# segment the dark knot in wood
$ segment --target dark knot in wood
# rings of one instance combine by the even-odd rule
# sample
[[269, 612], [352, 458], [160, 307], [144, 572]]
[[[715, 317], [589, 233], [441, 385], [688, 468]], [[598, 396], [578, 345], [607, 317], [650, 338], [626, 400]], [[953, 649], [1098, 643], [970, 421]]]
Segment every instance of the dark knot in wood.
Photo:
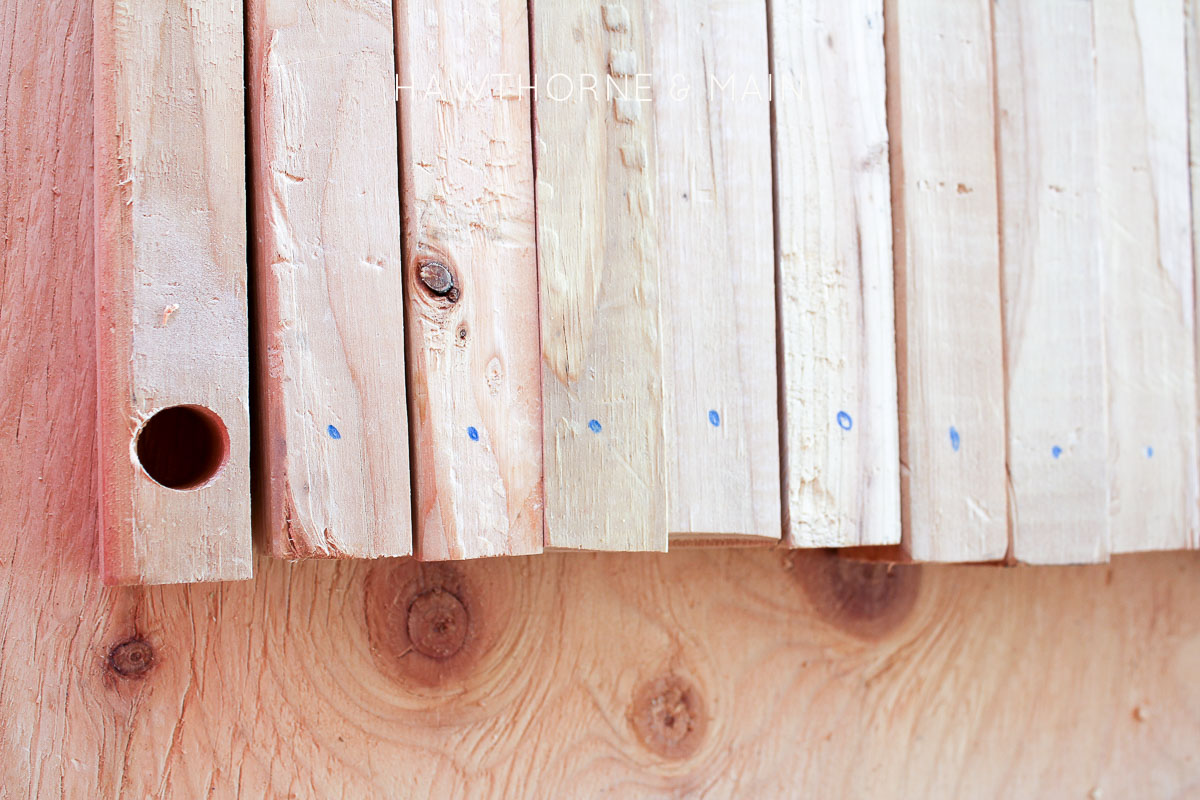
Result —
[[125, 678], [142, 678], [155, 664], [155, 653], [153, 647], [145, 640], [138, 638], [132, 638], [115, 645], [110, 651], [108, 657], [108, 666], [115, 673]]
[[458, 653], [464, 646], [467, 636], [469, 624], [469, 614], [464, 604], [457, 596], [443, 588], [437, 587], [423, 592], [413, 599], [408, 611], [407, 630], [413, 649], [427, 657], [439, 660], [447, 659]]
[[675, 674], [667, 674], [644, 684], [635, 694], [629, 713], [630, 722], [639, 739], [646, 748], [664, 758], [683, 759], [692, 755], [700, 745], [707, 722], [702, 699], [698, 691], [690, 682]]
[[444, 298], [454, 304], [459, 298], [459, 290], [455, 282], [455, 276], [448, 266], [436, 261], [427, 261], [420, 264], [418, 268], [418, 275], [419, 279], [429, 292], [438, 297]]
[[824, 618], [857, 637], [869, 640], [881, 638], [900, 627], [914, 608], [920, 583], [921, 569], [919, 565], [894, 564], [862, 561], [841, 557], [834, 551], [798, 551], [789, 555], [789, 567], [797, 577], [815, 608]]

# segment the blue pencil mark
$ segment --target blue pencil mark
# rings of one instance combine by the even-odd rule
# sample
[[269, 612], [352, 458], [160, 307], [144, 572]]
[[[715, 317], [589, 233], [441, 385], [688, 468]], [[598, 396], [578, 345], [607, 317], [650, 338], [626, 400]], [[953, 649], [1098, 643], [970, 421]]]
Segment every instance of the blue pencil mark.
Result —
[[341, 438], [341, 434], [339, 430], [334, 425], [330, 424], [327, 428], [328, 435], [334, 440], [338, 440]]
[[1061, 447], [1057, 445], [1052, 447], [1051, 451], [1053, 458], [1057, 459], [1061, 456], [1063, 451]]
[[839, 411], [836, 418], [838, 426], [846, 431], [852, 430], [853, 421], [850, 415], [844, 411]]
[[588, 422], [588, 426], [590, 430], [594, 433], [600, 433], [602, 429], [601, 424], [597, 420], [593, 419]]
[[710, 410], [708, 413], [708, 419], [711, 425], [715, 427], [719, 427], [720, 423], [720, 417], [719, 413], [715, 410]]
[[949, 433], [950, 443], [953, 451], [958, 452], [961, 445], [961, 437], [955, 426], [950, 426]]
[[1154, 448], [1151, 446], [1147, 446], [1146, 451], [1146, 457], [1151, 459], [1154, 455]]
[[480, 439], [478, 430], [473, 426], [467, 427], [467, 433], [469, 437], [472, 441], [477, 441]]

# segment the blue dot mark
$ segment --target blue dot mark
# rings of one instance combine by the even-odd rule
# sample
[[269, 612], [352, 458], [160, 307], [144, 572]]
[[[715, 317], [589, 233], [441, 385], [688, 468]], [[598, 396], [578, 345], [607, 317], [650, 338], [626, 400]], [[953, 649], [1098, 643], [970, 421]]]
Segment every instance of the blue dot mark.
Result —
[[719, 413], [715, 410], [710, 410], [708, 413], [708, 419], [711, 425], [715, 427], [719, 427], [720, 423], [720, 417]]
[[1151, 446], [1146, 446], [1146, 457], [1151, 459], [1154, 455], [1154, 448]]
[[341, 434], [338, 428], [331, 424], [327, 428], [328, 435], [334, 440], [338, 440], [341, 438]]
[[473, 426], [467, 427], [467, 433], [469, 437], [472, 441], [479, 441], [479, 431]]
[[588, 426], [590, 430], [594, 433], [600, 433], [602, 429], [601, 423], [595, 419], [593, 419], [588, 422]]
[[1061, 447], [1056, 445], [1052, 447], [1051, 452], [1053, 458], [1057, 459], [1061, 456], [1063, 451]]
[[838, 426], [846, 431], [852, 430], [853, 421], [850, 415], [844, 411], [839, 411], [836, 418]]
[[950, 443], [953, 451], [958, 452], [961, 445], [961, 437], [956, 427], [950, 425], [949, 432]]

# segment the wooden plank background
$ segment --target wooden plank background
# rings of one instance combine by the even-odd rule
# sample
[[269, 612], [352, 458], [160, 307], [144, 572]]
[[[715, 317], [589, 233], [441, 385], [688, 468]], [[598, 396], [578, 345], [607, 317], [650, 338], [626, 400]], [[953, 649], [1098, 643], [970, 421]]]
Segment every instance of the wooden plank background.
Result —
[[[6, 464], [0, 487], [0, 783], [12, 797], [401, 796], [543, 797], [594, 794], [879, 797], [882, 790], [903, 797], [1188, 797], [1200, 780], [1194, 744], [1200, 736], [1200, 553], [1125, 556], [1108, 566], [1061, 568], [877, 567], [833, 560], [821, 553], [711, 551], [653, 555], [561, 555], [423, 567], [410, 560], [289, 563], [262, 558], [254, 583], [103, 589], [97, 571], [93, 256], [91, 6], [86, 2], [4, 0], [0, 59], [12, 68], [0, 86], [0, 220], [4, 244], [0, 259], [0, 433]], [[460, 652], [438, 661], [452, 644], [396, 615], [414, 592], [454, 614], [453, 593], [468, 616]]]
[[789, 0], [772, 4], [776, 207], [779, 248], [779, 313], [784, 431], [783, 473], [786, 541], [796, 547], [890, 545], [900, 543], [900, 480], [893, 283], [892, 223], [885, 93], [883, 0]]
[[[245, 142], [242, 17], [237, 7], [218, 3], [190, 9], [173, 0], [157, 0], [132, 4], [105, 0], [96, 5], [96, 73], [98, 226], [99, 376], [102, 399], [95, 418], [101, 439], [102, 571], [110, 583], [159, 583], [243, 579], [252, 577], [250, 478], [249, 338], [246, 253]], [[203, 409], [224, 430], [211, 434], [213, 454], [224, 449], [226, 458], [209, 480], [187, 489], [166, 488], [135, 462], [145, 424], [163, 409], [180, 405]], [[164, 455], [173, 473], [181, 462], [169, 451]], [[6, 159], [20, 156], [5, 149]]]
[[408, 350], [413, 434], [416, 552], [423, 561], [541, 553], [543, 540], [542, 417], [533, 160], [529, 95], [520, 88], [529, 84], [528, 22], [524, 0], [450, 0], [398, 4], [396, 26], [401, 132], [400, 170], [402, 175], [407, 293]]
[[268, 553], [284, 558], [397, 556], [412, 553], [410, 470], [407, 448], [394, 445], [409, 440], [405, 375], [403, 314], [365, 312], [365, 308], [396, 310], [403, 306], [400, 236], [399, 177], [395, 169], [378, 169], [379, 162], [395, 164], [397, 149], [392, 14], [362, 4], [328, 3], [308, 9], [288, 0], [246, 0], [255, 249], [259, 461], [255, 498]]
[[1007, 549], [1007, 507], [1005, 461], [1005, 415], [993, 95], [991, 4], [986, 0], [943, 3], [936, 0], [886, 0], [884, 7], [894, 229], [902, 507], [905, 551], [917, 560], [976, 561], [1003, 558]]
[[1103, 272], [1097, 179], [1098, 122], [1092, 4], [1017, 0], [994, 7], [999, 159], [1005, 316], [1010, 522], [1013, 557], [1027, 563], [1083, 563], [1108, 559], [1109, 550], [1107, 401], [1104, 356]]
[[657, 245], [661, 274], [662, 338], [665, 390], [669, 530], [679, 539], [710, 535], [778, 541], [781, 522], [776, 363], [775, 274], [772, 211], [771, 131], [768, 86], [766, 6], [757, 1], [668, 0], [654, 4], [652, 89], [657, 151]]
[[1196, 541], [1200, 491], [1197, 479], [1194, 274], [1191, 247], [1187, 84], [1183, 5], [1146, 0], [1094, 0], [1099, 154], [1098, 180], [1104, 265], [1109, 431], [1110, 510], [1113, 552], [1183, 548]]
[[[660, 310], [660, 270], [655, 213], [656, 179], [654, 117], [637, 74], [647, 72], [651, 63], [650, 0], [600, 4], [579, 0], [535, 0], [530, 7], [533, 72], [542, 91], [534, 103], [544, 416], [545, 545], [550, 548], [627, 551], [666, 551], [668, 539], [664, 401]], [[622, 91], [599, 101], [576, 85], [584, 74], [596, 78], [602, 87], [610, 77]]]

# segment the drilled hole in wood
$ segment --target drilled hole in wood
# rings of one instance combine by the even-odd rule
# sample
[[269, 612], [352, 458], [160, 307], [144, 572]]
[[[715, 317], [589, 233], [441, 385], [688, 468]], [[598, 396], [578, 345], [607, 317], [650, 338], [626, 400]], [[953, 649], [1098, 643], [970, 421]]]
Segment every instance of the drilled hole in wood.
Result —
[[209, 482], [218, 474], [228, 458], [229, 450], [229, 438], [227, 429], [218, 415], [205, 407], [193, 405], [180, 405], [166, 408], [157, 412], [144, 423], [137, 435], [136, 446], [137, 459], [144, 471], [161, 486], [177, 490], [188, 490], [197, 488]]

